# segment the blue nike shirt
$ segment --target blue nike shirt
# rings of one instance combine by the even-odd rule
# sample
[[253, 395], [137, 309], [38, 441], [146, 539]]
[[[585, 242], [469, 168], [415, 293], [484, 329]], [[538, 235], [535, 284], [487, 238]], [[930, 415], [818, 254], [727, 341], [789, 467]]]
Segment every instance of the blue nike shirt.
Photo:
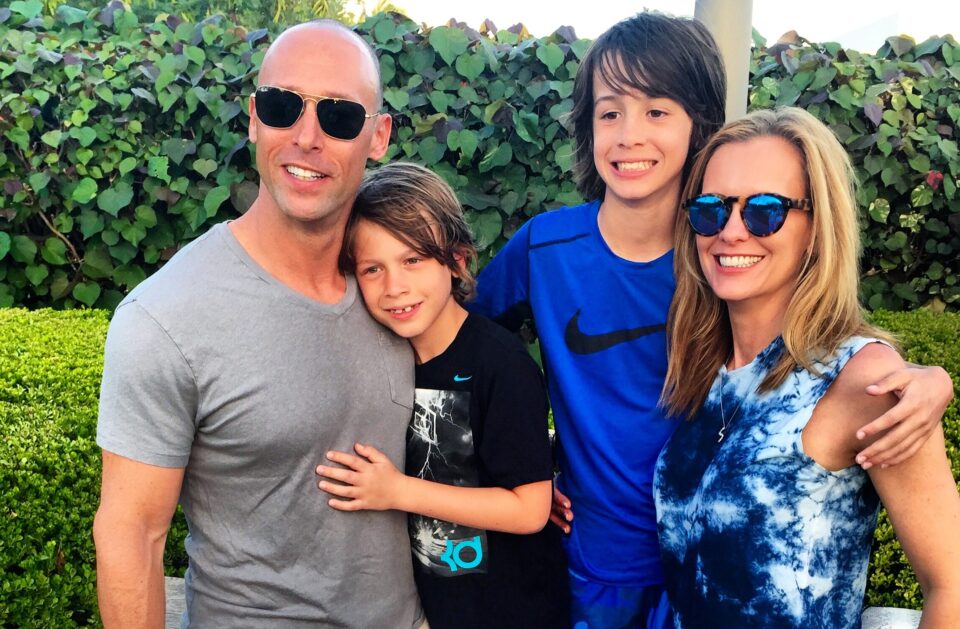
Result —
[[619, 586], [644, 586], [662, 582], [652, 482], [655, 461], [677, 422], [665, 419], [657, 404], [666, 372], [665, 322], [675, 287], [672, 251], [647, 263], [628, 262], [612, 252], [601, 237], [597, 221], [599, 201], [547, 212], [528, 221], [479, 275], [477, 300], [468, 307], [514, 330], [527, 318], [533, 319], [539, 337], [559, 442], [560, 488], [571, 500], [574, 517], [571, 534], [566, 541], [570, 570], [593, 581]]

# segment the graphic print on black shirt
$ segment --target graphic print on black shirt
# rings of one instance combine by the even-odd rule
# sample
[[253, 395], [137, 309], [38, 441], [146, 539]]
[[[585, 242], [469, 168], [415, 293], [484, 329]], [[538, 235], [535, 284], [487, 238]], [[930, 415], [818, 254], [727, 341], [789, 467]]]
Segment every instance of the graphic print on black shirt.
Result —
[[[415, 395], [414, 414], [408, 429], [406, 464], [406, 474], [427, 480], [462, 487], [478, 487], [479, 482], [473, 434], [470, 422], [470, 392], [417, 388]], [[429, 574], [448, 577], [487, 572], [487, 537], [485, 531], [417, 514], [409, 514], [411, 544], [414, 556]]]

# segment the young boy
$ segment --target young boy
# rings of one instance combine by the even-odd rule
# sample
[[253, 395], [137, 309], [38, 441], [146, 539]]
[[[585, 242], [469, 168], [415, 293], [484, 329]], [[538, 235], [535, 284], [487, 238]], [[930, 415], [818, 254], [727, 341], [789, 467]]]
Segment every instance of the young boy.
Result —
[[[666, 370], [665, 322], [673, 293], [673, 234], [681, 188], [695, 153], [724, 122], [725, 78], [719, 51], [705, 27], [693, 20], [643, 13], [614, 25], [594, 42], [575, 77], [573, 121], [577, 146], [575, 172], [579, 190], [591, 202], [538, 215], [523, 226], [479, 275], [477, 299], [469, 308], [514, 329], [532, 315], [540, 340], [559, 442], [559, 475], [552, 519], [570, 535], [565, 539], [573, 601], [572, 626], [587, 628], [669, 626], [669, 609], [664, 592], [651, 483], [655, 460], [677, 422], [666, 419], [658, 404]], [[944, 370], [925, 370], [899, 375], [911, 397], [904, 415], [913, 414], [905, 433], [929, 433], [952, 394]], [[893, 381], [886, 380], [870, 393], [887, 392]]]
[[415, 412], [408, 431], [406, 475], [373, 446], [356, 444], [356, 455], [331, 451], [327, 457], [338, 466], [319, 465], [320, 487], [334, 496], [328, 504], [343, 511], [396, 509], [408, 512], [416, 581], [430, 628], [567, 627], [569, 611], [565, 564], [559, 529], [545, 526], [550, 512], [553, 468], [547, 430], [547, 402], [544, 384], [538, 368], [515, 336], [480, 316], [467, 313], [462, 304], [472, 295], [475, 282], [468, 268], [477, 255], [458, 202], [450, 187], [428, 169], [412, 164], [394, 162], [369, 174], [361, 186], [342, 248], [341, 268], [356, 275], [365, 302], [373, 317], [411, 343], [417, 358]]

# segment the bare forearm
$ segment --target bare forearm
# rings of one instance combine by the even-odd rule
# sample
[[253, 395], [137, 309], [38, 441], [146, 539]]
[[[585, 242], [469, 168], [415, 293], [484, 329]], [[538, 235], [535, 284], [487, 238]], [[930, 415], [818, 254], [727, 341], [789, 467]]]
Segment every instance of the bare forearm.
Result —
[[952, 591], [946, 588], [938, 589], [932, 588], [924, 593], [924, 606], [919, 629], [943, 629], [960, 627], [960, 592], [955, 587]]
[[520, 534], [534, 533], [542, 529], [549, 517], [551, 484], [549, 480], [521, 486], [516, 489], [461, 487], [437, 483], [413, 477], [406, 477], [396, 495], [394, 508], [478, 528]]
[[95, 539], [97, 551], [97, 585], [99, 606], [104, 628], [162, 628], [164, 623], [165, 601], [162, 556], [167, 533], [151, 535], [147, 534], [131, 535], [122, 527], [103, 526], [99, 519], [95, 526]]

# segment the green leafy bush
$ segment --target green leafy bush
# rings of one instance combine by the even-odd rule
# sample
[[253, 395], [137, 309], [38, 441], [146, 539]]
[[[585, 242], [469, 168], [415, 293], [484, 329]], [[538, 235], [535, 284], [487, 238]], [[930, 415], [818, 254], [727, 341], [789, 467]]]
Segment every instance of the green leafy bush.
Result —
[[[97, 625], [92, 522], [99, 498], [100, 462], [95, 432], [98, 392], [108, 312], [102, 311], [68, 311], [0, 309], [0, 433], [4, 434], [0, 454], [0, 627], [58, 627]], [[873, 321], [899, 334], [909, 361], [944, 365], [960, 387], [960, 347], [954, 340], [960, 336], [960, 314], [917, 311], [902, 313], [876, 313]], [[876, 534], [867, 597], [870, 605], [920, 607], [921, 600], [918, 586], [884, 515]], [[186, 561], [183, 549], [186, 525], [179, 514], [168, 538], [165, 565], [167, 574], [182, 575]], [[960, 407], [955, 400], [947, 410], [944, 423], [954, 475], [960, 474]]]
[[[94, 441], [103, 349], [108, 317], [107, 311], [30, 311], [0, 308], [0, 466], [0, 627], [48, 628], [97, 625], [92, 522], [99, 499], [100, 452]], [[184, 569], [182, 545], [186, 525], [179, 518], [171, 534], [169, 558], [177, 558], [178, 567], [168, 560], [171, 573]]]
[[[119, 2], [89, 12], [62, 5], [53, 16], [41, 16], [41, 0], [17, 0], [0, 14], [0, 305], [113, 308], [123, 294], [156, 269], [182, 245], [216, 222], [242, 214], [257, 194], [252, 148], [246, 138], [248, 96], [270, 37], [265, 29], [249, 30], [216, 16], [193, 25], [172, 16], [144, 25]], [[379, 14], [357, 28], [379, 53], [387, 106], [396, 122], [389, 158], [423, 162], [451, 183], [466, 208], [485, 262], [532, 214], [580, 200], [571, 178], [573, 143], [562, 121], [572, 107], [573, 76], [589, 43], [567, 28], [537, 39], [520, 27], [500, 31], [487, 24], [479, 32], [458, 24], [424, 28], [397, 14]], [[899, 309], [933, 301], [953, 307], [960, 303], [960, 201], [957, 197], [960, 51], [949, 36], [920, 43], [894, 37], [875, 57], [844, 50], [833, 44], [757, 45], [753, 56], [751, 107], [798, 103], [829, 123], [846, 144], [863, 178], [865, 301], [872, 307]]]
[[0, 625], [32, 627], [82, 626], [91, 622], [96, 604], [94, 585], [94, 557], [91, 536], [92, 517], [99, 497], [99, 454], [94, 442], [99, 377], [102, 370], [102, 350], [107, 321], [105, 312], [30, 313], [20, 310], [1, 310], [0, 315], [0, 432], [4, 435], [0, 451], [0, 573], [4, 574], [0, 588]]

